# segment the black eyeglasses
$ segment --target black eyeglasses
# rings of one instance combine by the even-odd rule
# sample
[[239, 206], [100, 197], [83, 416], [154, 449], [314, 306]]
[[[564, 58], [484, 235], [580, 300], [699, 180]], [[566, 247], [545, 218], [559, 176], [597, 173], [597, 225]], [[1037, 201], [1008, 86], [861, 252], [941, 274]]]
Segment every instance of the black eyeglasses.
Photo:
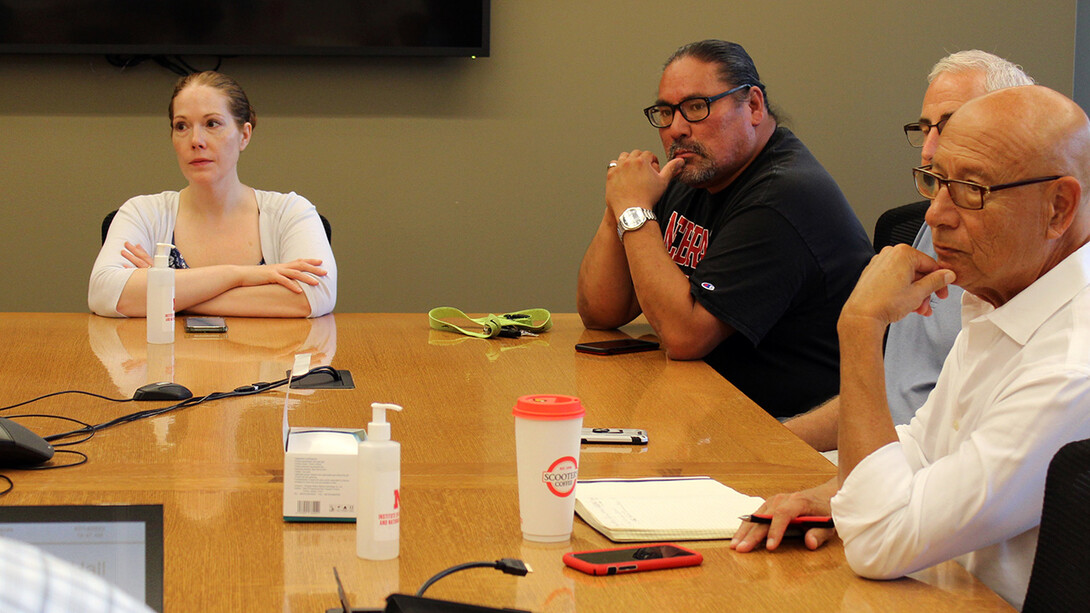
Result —
[[960, 208], [971, 210], [979, 210], [983, 208], [985, 197], [990, 193], [1006, 189], [1027, 185], [1052, 181], [1063, 177], [1058, 175], [1029, 179], [990, 186], [986, 186], [970, 181], [948, 179], [941, 177], [930, 170], [931, 165], [913, 168], [913, 173], [916, 187], [921, 196], [934, 201], [942, 187], [946, 187], [953, 203]]
[[675, 111], [679, 112], [686, 121], [693, 123], [706, 119], [710, 114], [711, 103], [746, 88], [755, 87], [751, 84], [743, 84], [727, 91], [711, 97], [694, 97], [688, 98], [675, 105], [663, 104], [649, 106], [643, 110], [652, 126], [659, 128], [669, 127], [672, 123]]
[[903, 128], [906, 136], [911, 146], [919, 148], [923, 147], [930, 130], [935, 129], [939, 135], [950, 117], [948, 116], [933, 124], [923, 121], [905, 124]]

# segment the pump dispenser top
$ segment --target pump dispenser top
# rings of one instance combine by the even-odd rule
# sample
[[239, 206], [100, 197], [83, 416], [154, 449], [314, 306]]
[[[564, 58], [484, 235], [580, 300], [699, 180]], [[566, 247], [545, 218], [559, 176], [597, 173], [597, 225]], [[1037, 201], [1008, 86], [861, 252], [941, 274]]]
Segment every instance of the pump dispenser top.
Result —
[[402, 407], [396, 404], [382, 403], [375, 402], [371, 404], [373, 414], [371, 423], [369, 422], [367, 430], [368, 440], [377, 442], [391, 440], [391, 429], [390, 425], [386, 420], [386, 410], [392, 410], [401, 411]]
[[153, 264], [155, 268], [167, 268], [169, 264], [169, 255], [170, 251], [174, 246], [169, 243], [157, 243]]

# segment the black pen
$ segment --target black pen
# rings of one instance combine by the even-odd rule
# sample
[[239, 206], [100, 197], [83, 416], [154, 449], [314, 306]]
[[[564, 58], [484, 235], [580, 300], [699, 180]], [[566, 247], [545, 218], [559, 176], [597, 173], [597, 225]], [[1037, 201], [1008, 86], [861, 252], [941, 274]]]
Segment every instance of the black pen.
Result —
[[[801, 528], [807, 530], [813, 528], [834, 528], [834, 523], [831, 516], [801, 516], [790, 519], [789, 526]], [[764, 514], [752, 514], [739, 517], [744, 521], [755, 523], [768, 524], [772, 522], [772, 515]]]

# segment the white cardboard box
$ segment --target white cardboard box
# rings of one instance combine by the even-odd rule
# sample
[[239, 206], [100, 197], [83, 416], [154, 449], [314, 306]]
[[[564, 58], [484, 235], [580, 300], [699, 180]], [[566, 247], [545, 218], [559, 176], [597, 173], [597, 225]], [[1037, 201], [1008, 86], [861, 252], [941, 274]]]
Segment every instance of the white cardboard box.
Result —
[[359, 442], [367, 437], [364, 430], [341, 428], [314, 428], [290, 427], [285, 431], [284, 440], [285, 453], [284, 462], [283, 515], [285, 521], [354, 522], [356, 518], [357, 488], [357, 459]]

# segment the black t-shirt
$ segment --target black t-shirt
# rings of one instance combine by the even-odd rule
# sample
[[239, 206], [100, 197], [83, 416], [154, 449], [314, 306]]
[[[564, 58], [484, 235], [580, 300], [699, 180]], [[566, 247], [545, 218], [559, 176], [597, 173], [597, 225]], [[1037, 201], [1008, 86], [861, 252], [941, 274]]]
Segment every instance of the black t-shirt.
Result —
[[668, 252], [690, 281], [692, 296], [711, 313], [737, 331], [706, 356], [704, 360], [773, 416], [790, 416], [808, 410], [839, 392], [839, 359], [836, 322], [843, 305], [873, 251], [867, 235], [834, 180], [806, 148], [788, 129], [779, 127], [756, 158], [727, 188], [715, 194], [674, 181], [655, 208]]

